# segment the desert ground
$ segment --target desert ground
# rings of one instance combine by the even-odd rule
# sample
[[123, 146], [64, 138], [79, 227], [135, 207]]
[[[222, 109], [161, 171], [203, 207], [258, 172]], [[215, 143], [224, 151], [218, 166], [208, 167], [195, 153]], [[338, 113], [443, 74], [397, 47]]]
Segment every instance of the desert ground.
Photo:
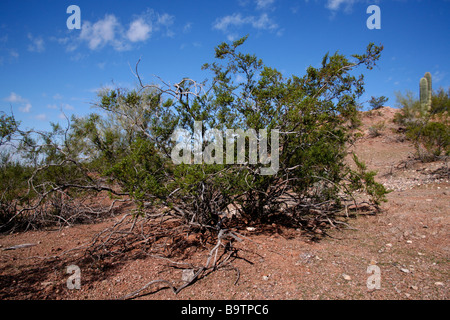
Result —
[[[276, 224], [258, 228], [238, 230], [245, 237], [242, 242], [235, 242], [235, 247], [241, 249], [231, 265], [211, 272], [176, 294], [163, 283], [155, 283], [139, 293], [133, 299], [184, 300], [190, 299], [239, 300], [290, 300], [294, 299], [321, 300], [335, 299], [370, 300], [375, 299], [410, 300], [449, 300], [449, 262], [450, 174], [448, 163], [444, 161], [423, 163], [414, 159], [414, 147], [402, 135], [392, 120], [397, 109], [385, 107], [378, 110], [363, 113], [361, 131], [363, 135], [351, 148], [369, 168], [378, 171], [377, 180], [393, 191], [387, 195], [388, 202], [381, 204], [381, 212], [363, 211], [344, 217], [339, 228], [330, 227], [313, 233]], [[79, 300], [118, 299], [141, 288], [154, 279], [168, 279], [179, 286], [184, 270], [163, 259], [147, 255], [136, 249], [117, 260], [94, 261], [80, 265], [80, 288], [71, 290], [67, 285], [68, 278], [67, 267], [84, 254], [81, 250], [71, 250], [89, 242], [94, 235], [117, 222], [128, 208], [124, 207], [122, 212], [99, 223], [11, 234], [0, 236], [0, 300], [43, 299], [60, 300]], [[189, 241], [194, 243], [172, 259], [195, 264], [203, 264], [213, 243], [203, 247], [195, 245], [191, 235]], [[378, 288], [367, 286], [374, 274], [369, 270], [378, 270]], [[385, 121], [377, 136], [371, 134], [369, 127]], [[22, 244], [32, 244], [14, 249], [10, 247]]]

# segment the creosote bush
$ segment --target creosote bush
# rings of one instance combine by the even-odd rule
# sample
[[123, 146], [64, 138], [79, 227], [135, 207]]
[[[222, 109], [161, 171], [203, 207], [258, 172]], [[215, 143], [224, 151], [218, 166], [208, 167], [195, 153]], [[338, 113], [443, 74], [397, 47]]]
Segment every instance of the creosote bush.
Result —
[[[248, 37], [229, 43], [223, 43], [215, 48], [215, 62], [204, 64], [202, 69], [210, 73], [210, 79], [200, 83], [186, 77], [173, 86], [162, 81], [158, 84], [142, 84], [136, 64], [136, 72], [140, 85], [136, 90], [116, 89], [102, 91], [95, 105], [101, 112], [82, 117], [72, 117], [65, 130], [54, 125], [54, 132], [38, 134], [39, 140], [33, 140], [31, 134], [18, 131], [12, 118], [2, 117], [2, 141], [9, 138], [14, 129], [22, 139], [19, 149], [25, 160], [16, 169], [11, 163], [9, 171], [25, 170], [28, 183], [22, 183], [18, 193], [34, 198], [26, 207], [28, 213], [58, 194], [73, 200], [82, 192], [95, 192], [106, 191], [114, 198], [126, 197], [136, 204], [135, 217], [148, 216], [162, 208], [164, 214], [177, 217], [193, 228], [213, 230], [220, 229], [222, 218], [233, 210], [239, 223], [256, 224], [271, 222], [281, 214], [289, 215], [294, 222], [301, 226], [303, 216], [317, 211], [315, 219], [329, 219], [350, 201], [357, 203], [358, 194], [364, 193], [375, 207], [385, 200], [386, 189], [375, 181], [375, 172], [370, 172], [355, 156], [356, 170], [352, 170], [345, 161], [350, 133], [351, 123], [357, 122], [357, 100], [364, 92], [364, 77], [353, 73], [358, 66], [372, 69], [384, 48], [370, 43], [363, 54], [346, 57], [338, 53], [323, 56], [321, 67], [309, 67], [303, 76], [284, 77], [279, 71], [266, 65], [254, 55], [239, 51]], [[268, 138], [275, 129], [279, 134], [279, 169], [271, 175], [260, 175], [261, 169], [268, 164], [250, 162], [249, 139], [246, 140], [246, 152], [238, 155], [237, 148], [223, 155], [224, 159], [233, 159], [233, 163], [194, 163], [193, 159], [181, 164], [173, 164], [171, 153], [176, 144], [171, 135], [179, 127], [194, 135], [196, 120], [203, 123], [203, 134], [209, 129], [226, 130], [267, 130]], [[202, 141], [202, 150], [206, 150], [211, 141]], [[276, 142], [268, 139], [267, 150]], [[2, 206], [12, 200], [4, 196]], [[243, 155], [245, 161], [238, 162], [238, 157]], [[63, 221], [69, 218], [56, 213]], [[6, 175], [2, 183], [9, 181]], [[17, 207], [12, 211], [21, 212]]]

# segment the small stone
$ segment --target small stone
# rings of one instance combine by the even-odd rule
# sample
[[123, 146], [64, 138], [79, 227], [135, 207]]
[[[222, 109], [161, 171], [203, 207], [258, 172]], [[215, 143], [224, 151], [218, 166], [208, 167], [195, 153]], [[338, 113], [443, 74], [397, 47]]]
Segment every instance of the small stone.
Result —
[[410, 270], [406, 268], [401, 268], [400, 270], [405, 273], [410, 273]]
[[418, 287], [413, 285], [410, 287], [410, 288], [414, 290], [418, 290]]
[[442, 282], [435, 282], [435, 285], [438, 286], [444, 286], [444, 283]]
[[387, 243], [385, 246], [389, 248], [391, 248], [393, 245], [391, 243]]
[[350, 276], [346, 274], [341, 275], [343, 276], [344, 280], [349, 281], [351, 280], [351, 276]]
[[247, 227], [246, 230], [252, 232], [256, 230], [256, 228], [252, 227]]
[[406, 242], [406, 243], [411, 244], [413, 243], [411, 242], [413, 241], [409, 240], [407, 241]]
[[182, 281], [189, 283], [190, 282], [194, 279], [195, 274], [193, 269], [184, 269], [182, 273]]
[[268, 281], [269, 280], [269, 276], [265, 275], [261, 278], [265, 281]]
[[317, 234], [322, 234], [323, 233], [322, 230], [317, 228], [318, 229], [316, 229], [313, 231]]
[[378, 263], [374, 260], [371, 260], [370, 263], [370, 265], [375, 265]]

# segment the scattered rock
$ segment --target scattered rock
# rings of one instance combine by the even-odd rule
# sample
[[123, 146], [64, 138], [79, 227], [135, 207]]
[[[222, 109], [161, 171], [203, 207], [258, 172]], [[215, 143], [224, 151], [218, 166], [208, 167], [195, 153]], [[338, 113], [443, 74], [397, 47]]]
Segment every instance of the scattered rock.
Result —
[[411, 285], [410, 288], [417, 291], [418, 289], [418, 287], [413, 285]]
[[269, 280], [269, 276], [268, 275], [264, 275], [262, 278], [262, 280], [267, 281]]
[[435, 282], [435, 285], [438, 286], [444, 286], [444, 283], [442, 282]]
[[351, 276], [347, 275], [348, 274], [343, 274], [342, 276], [346, 281], [350, 281], [352, 279]]
[[317, 258], [314, 254], [310, 253], [303, 253], [299, 255], [299, 260], [297, 260], [296, 265], [302, 264], [311, 263], [313, 258]]
[[246, 230], [252, 232], [256, 230], [256, 228], [252, 227], [247, 227]]
[[405, 273], [410, 273], [410, 270], [406, 268], [400, 268], [401, 271]]
[[393, 245], [391, 243], [387, 243], [385, 246], [388, 248], [391, 248]]
[[194, 279], [195, 273], [193, 269], [185, 269], [184, 271], [183, 269], [181, 280], [188, 283], [190, 282]]
[[407, 240], [406, 243], [411, 244], [412, 244], [412, 241], [411, 240]]

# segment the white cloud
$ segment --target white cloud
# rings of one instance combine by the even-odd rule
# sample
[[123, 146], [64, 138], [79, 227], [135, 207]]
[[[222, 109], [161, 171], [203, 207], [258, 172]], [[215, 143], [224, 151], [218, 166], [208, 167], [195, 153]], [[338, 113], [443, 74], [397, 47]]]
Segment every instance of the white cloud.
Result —
[[45, 51], [45, 46], [44, 41], [42, 37], [33, 37], [33, 36], [30, 32], [28, 35], [28, 38], [31, 42], [32, 43], [28, 45], [28, 51], [34, 52], [38, 52], [39, 53]]
[[228, 32], [231, 27], [241, 27], [245, 25], [248, 25], [256, 29], [261, 30], [274, 30], [278, 28], [278, 25], [272, 21], [272, 19], [265, 13], [264, 13], [258, 17], [252, 16], [248, 16], [244, 17], [239, 13], [234, 13], [236, 14], [226, 16], [216, 20], [217, 21], [213, 24], [213, 28], [224, 32]]
[[116, 48], [120, 48], [121, 46], [120, 40], [116, 39], [117, 36], [120, 32], [121, 26], [117, 19], [114, 15], [106, 15], [104, 18], [92, 24], [91, 22], [87, 21], [84, 22], [81, 31], [80, 35], [80, 39], [87, 42], [90, 49], [95, 50], [103, 47], [108, 44], [109, 44]]
[[19, 108], [20, 111], [24, 113], [29, 113], [31, 111], [32, 105], [30, 103], [26, 103], [24, 106], [20, 107]]
[[6, 98], [3, 100], [13, 103], [26, 103], [27, 101], [27, 99], [25, 99], [13, 92], [11, 92], [11, 94]]
[[19, 111], [23, 112], [24, 113], [29, 113], [31, 110], [32, 106], [30, 102], [26, 99], [22, 97], [14, 92], [11, 92], [9, 96], [2, 100], [12, 103], [19, 104]]
[[11, 57], [17, 59], [19, 57], [19, 53], [14, 49], [10, 49], [9, 52]]
[[328, 9], [334, 12], [336, 12], [343, 8], [344, 12], [349, 13], [352, 11], [354, 5], [359, 2], [365, 2], [368, 4], [374, 4], [379, 3], [379, 0], [331, 0], [327, 0], [326, 7]]
[[276, 0], [254, 0], [256, 1], [256, 5], [257, 9], [266, 9], [272, 5], [275, 1]]
[[95, 22], [85, 21], [82, 26], [78, 41], [67, 41], [66, 38], [56, 39], [60, 44], [65, 45], [67, 51], [74, 51], [78, 47], [80, 43], [87, 43], [90, 50], [99, 50], [107, 46], [111, 46], [117, 51], [132, 50], [133, 44], [146, 41], [151, 37], [154, 32], [159, 31], [165, 27], [165, 35], [170, 37], [175, 34], [170, 29], [174, 22], [175, 17], [166, 13], [162, 14], [155, 13], [153, 10], [149, 9], [147, 11], [133, 18], [129, 24], [125, 27], [114, 14], [107, 14], [101, 19]]
[[131, 23], [127, 33], [127, 38], [132, 42], [144, 41], [148, 39], [151, 35], [152, 29], [151, 20], [148, 24], [143, 18], [138, 18]]
[[189, 22], [185, 24], [183, 28], [183, 33], [187, 33], [191, 31], [192, 27], [192, 24], [193, 23]]
[[170, 28], [174, 23], [175, 17], [166, 13], [161, 15], [157, 14], [156, 25], [156, 30], [160, 30], [162, 26], [166, 30], [165, 35], [169, 37], [173, 37], [175, 34]]

